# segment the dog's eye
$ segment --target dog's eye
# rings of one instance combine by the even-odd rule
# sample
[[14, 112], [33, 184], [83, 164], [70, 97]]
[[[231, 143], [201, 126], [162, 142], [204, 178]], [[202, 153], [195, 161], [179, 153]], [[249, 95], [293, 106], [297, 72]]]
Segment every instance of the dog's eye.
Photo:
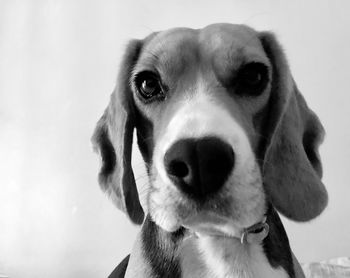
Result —
[[154, 97], [161, 97], [164, 95], [160, 80], [159, 79], [156, 74], [146, 71], [142, 72], [137, 75], [135, 80], [136, 86], [140, 95], [146, 100], [149, 100]]
[[267, 84], [268, 78], [268, 69], [263, 63], [253, 62], [246, 65], [239, 71], [238, 76], [238, 88], [237, 93], [243, 95], [256, 96], [262, 93], [265, 88]]

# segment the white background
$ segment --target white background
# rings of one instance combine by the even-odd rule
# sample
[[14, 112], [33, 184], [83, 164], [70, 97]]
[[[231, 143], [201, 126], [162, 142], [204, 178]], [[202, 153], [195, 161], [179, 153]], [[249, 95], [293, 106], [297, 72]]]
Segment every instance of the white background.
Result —
[[[350, 186], [349, 182], [350, 138], [349, 110], [350, 92], [350, 2], [345, 0], [283, 1], [272, 0], [240, 1], [164, 1], [146, 0], [136, 1], [36, 0], [28, 1], [0, 0], [0, 255], [0, 273], [12, 277], [106, 277], [124, 256], [129, 252], [138, 229], [130, 224], [124, 215], [117, 210], [100, 190], [96, 180], [99, 164], [98, 157], [92, 152], [89, 140], [96, 122], [107, 104], [114, 85], [122, 50], [129, 38], [141, 38], [153, 31], [178, 26], [199, 28], [214, 22], [246, 23], [260, 30], [273, 30], [286, 50], [294, 77], [309, 104], [319, 116], [327, 131], [326, 140], [321, 149], [324, 167], [324, 182], [328, 188], [330, 203], [323, 215], [310, 223], [301, 224], [284, 221], [293, 249], [302, 262], [316, 261], [337, 256], [350, 256]], [[139, 169], [141, 164], [137, 154], [134, 164]], [[135, 176], [144, 177], [142, 170], [137, 170]]]

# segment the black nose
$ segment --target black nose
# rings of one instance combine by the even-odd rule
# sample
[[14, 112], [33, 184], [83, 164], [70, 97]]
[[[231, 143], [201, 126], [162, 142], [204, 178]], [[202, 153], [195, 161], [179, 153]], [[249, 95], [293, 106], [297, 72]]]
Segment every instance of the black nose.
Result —
[[178, 188], [182, 191], [197, 197], [202, 197], [219, 190], [223, 185], [227, 179], [234, 165], [235, 155], [234, 157], [234, 152], [230, 145], [215, 137], [205, 137], [200, 139], [183, 139], [176, 142], [169, 148], [164, 157], [164, 162], [167, 173], [169, 177]]

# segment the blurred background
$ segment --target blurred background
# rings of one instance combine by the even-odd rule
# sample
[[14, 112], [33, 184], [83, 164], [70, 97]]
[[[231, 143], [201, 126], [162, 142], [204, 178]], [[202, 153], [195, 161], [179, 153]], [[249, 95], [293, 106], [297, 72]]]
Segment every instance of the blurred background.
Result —
[[[114, 86], [119, 63], [126, 43], [130, 38], [142, 38], [151, 32], [176, 26], [199, 28], [214, 22], [227, 22], [247, 24], [259, 30], [270, 30], [276, 33], [286, 52], [294, 77], [310, 106], [319, 116], [328, 134], [321, 150], [324, 168], [324, 180], [330, 196], [329, 206], [320, 217], [309, 223], [294, 223], [284, 220], [293, 250], [301, 262], [308, 262], [350, 255], [349, 195], [350, 125], [349, 113], [350, 49], [350, 2], [346, 0], [281, 1], [277, 0], [166, 1], [162, 0], [120, 1], [68, 0], [34, 0], [30, 1], [0, 0], [0, 260], [0, 277], [106, 277], [126, 254], [130, 252], [138, 227], [134, 226], [112, 204], [99, 188], [97, 181], [99, 158], [91, 151], [90, 138], [95, 124], [106, 106]], [[137, 177], [145, 176], [139, 154], [135, 149], [133, 162]]]

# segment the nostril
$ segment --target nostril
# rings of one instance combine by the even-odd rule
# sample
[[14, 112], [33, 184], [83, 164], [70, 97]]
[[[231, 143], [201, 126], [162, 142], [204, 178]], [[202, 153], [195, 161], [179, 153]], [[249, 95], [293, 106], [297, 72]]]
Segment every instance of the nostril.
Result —
[[167, 170], [169, 174], [175, 176], [179, 178], [183, 178], [187, 176], [189, 173], [189, 169], [185, 162], [178, 160], [174, 160], [169, 163], [168, 168]]

